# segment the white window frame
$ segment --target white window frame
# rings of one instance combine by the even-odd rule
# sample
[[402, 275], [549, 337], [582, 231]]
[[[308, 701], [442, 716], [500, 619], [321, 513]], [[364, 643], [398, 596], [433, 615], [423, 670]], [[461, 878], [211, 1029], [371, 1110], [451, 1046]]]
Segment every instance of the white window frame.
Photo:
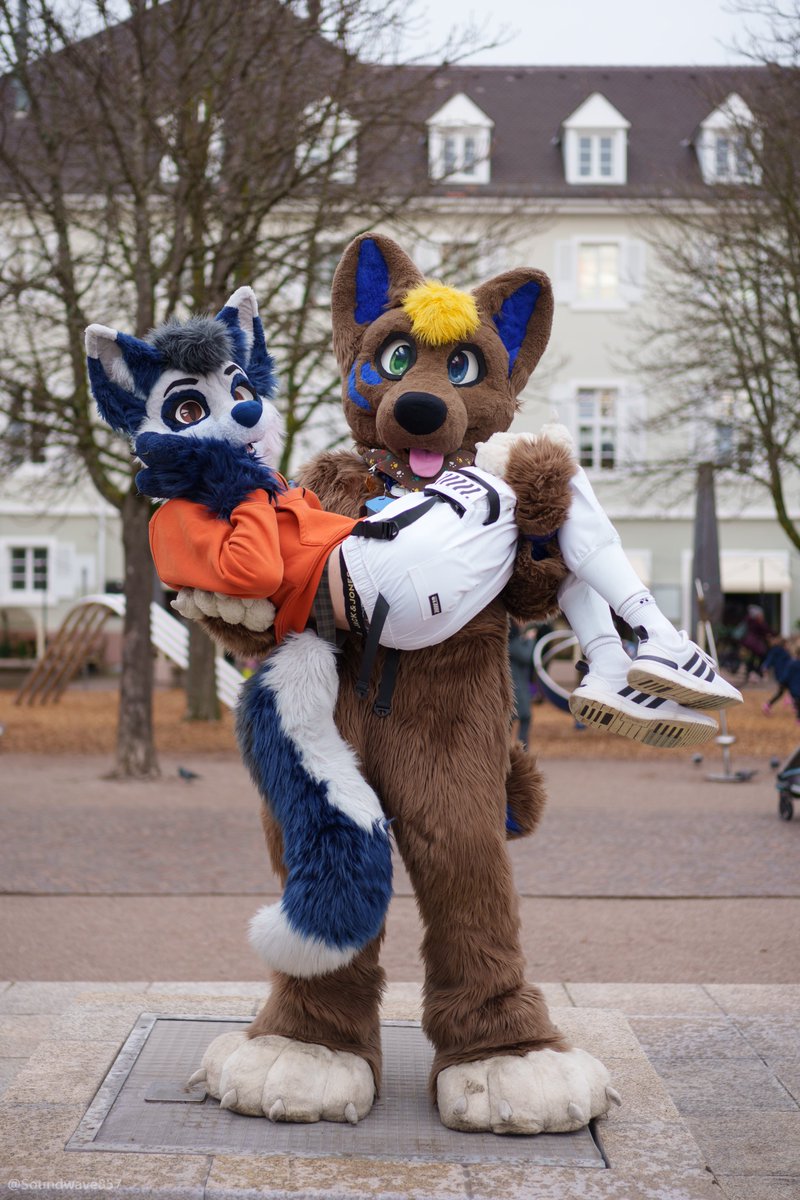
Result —
[[647, 411], [647, 398], [636, 378], [591, 376], [558, 381], [549, 390], [548, 399], [559, 420], [569, 429], [579, 453], [579, 429], [578, 400], [580, 390], [615, 391], [617, 400], [616, 416], [614, 422], [615, 435], [614, 440], [615, 464], [613, 468], [594, 466], [585, 468], [590, 477], [599, 481], [615, 479], [634, 464], [644, 461], [647, 451], [645, 431], [645, 419]]
[[[702, 122], [695, 144], [703, 180], [707, 185], [759, 184], [761, 176], [758, 166], [750, 159], [745, 140], [756, 119], [746, 103], [737, 93], [733, 93]], [[724, 141], [726, 148], [721, 170], [720, 147]], [[755, 130], [752, 136], [755, 143], [759, 143], [759, 133]]]
[[[158, 164], [159, 182], [165, 186], [172, 186], [178, 183], [180, 175], [173, 153], [177, 131], [177, 122], [174, 112], [157, 117], [156, 122], [164, 137], [166, 145]], [[214, 184], [218, 181], [221, 173], [225, 149], [224, 121], [221, 117], [214, 115], [211, 120], [211, 128], [209, 133], [206, 163], [206, 178]], [[207, 104], [203, 101], [199, 101], [197, 109], [197, 121], [200, 125], [208, 119]]]
[[[590, 184], [600, 183], [607, 184], [620, 182], [620, 173], [617, 163], [620, 147], [619, 131], [610, 130], [604, 131], [585, 131], [575, 130], [577, 157], [575, 182]], [[588, 156], [588, 170], [584, 170]]]
[[[574, 427], [574, 436], [578, 460], [588, 475], [599, 478], [613, 477], [620, 467], [621, 450], [624, 438], [624, 429], [622, 417], [623, 389], [619, 383], [589, 383], [583, 382], [576, 385], [573, 395], [575, 416]], [[582, 420], [579, 410], [582, 393], [594, 392], [598, 397], [603, 393], [614, 393], [614, 415], [612, 419], [604, 421], [599, 412], [590, 421]], [[581, 428], [588, 426], [593, 430], [592, 443], [592, 461], [587, 464], [581, 463], [581, 447], [580, 434]], [[606, 428], [611, 428], [613, 433], [613, 466], [602, 466], [603, 450], [602, 433]]]
[[[465, 125], [456, 127], [448, 126], [432, 126], [429, 130], [429, 176], [432, 182], [443, 183], [488, 184], [491, 179], [491, 128]], [[452, 148], [452, 156], [447, 152]]]
[[[566, 183], [578, 186], [594, 185], [613, 186], [624, 185], [627, 181], [627, 133], [631, 124], [602, 93], [594, 92], [562, 123], [562, 150]], [[609, 143], [610, 159], [608, 172], [603, 174], [605, 143]], [[581, 173], [586, 161], [587, 140], [589, 152], [589, 172]]]
[[[577, 239], [576, 247], [575, 302], [573, 306], [578, 309], [616, 309], [627, 307], [622, 297], [622, 271], [623, 247], [622, 240], [618, 238], [597, 238]], [[612, 247], [616, 252], [616, 276], [613, 295], [603, 297], [600, 293], [600, 250], [606, 247]], [[581, 294], [580, 268], [582, 253], [595, 252], [596, 260], [595, 264], [598, 282], [595, 294]]]
[[[8, 606], [34, 606], [54, 603], [56, 599], [55, 575], [56, 571], [56, 543], [55, 539], [45, 537], [31, 536], [0, 538], [0, 604]], [[15, 590], [12, 586], [12, 551], [21, 549], [29, 552], [43, 548], [47, 553], [47, 565], [46, 588], [38, 589], [32, 587], [32, 566], [26, 567], [26, 588]]]
[[[639, 239], [601, 235], [579, 235], [555, 243], [555, 268], [554, 273], [556, 302], [568, 304], [574, 311], [623, 311], [642, 301], [645, 288], [646, 244]], [[616, 245], [618, 249], [618, 291], [615, 299], [589, 298], [580, 298], [578, 288], [578, 263], [582, 246]]]
[[313, 137], [298, 143], [295, 149], [295, 166], [299, 171], [314, 173], [330, 160], [331, 164], [329, 177], [332, 182], [347, 184], [356, 182], [358, 166], [357, 136], [360, 127], [359, 122], [344, 110], [339, 108], [328, 100], [310, 105], [306, 108], [304, 116], [307, 124], [316, 128]]

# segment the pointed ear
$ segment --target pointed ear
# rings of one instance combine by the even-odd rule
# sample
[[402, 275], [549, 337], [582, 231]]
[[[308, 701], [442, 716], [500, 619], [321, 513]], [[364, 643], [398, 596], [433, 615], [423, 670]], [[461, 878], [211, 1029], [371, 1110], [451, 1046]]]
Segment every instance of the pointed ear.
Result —
[[474, 289], [474, 295], [483, 318], [492, 322], [509, 355], [509, 375], [515, 395], [521, 392], [546, 348], [549, 339], [553, 315], [553, 298], [550, 280], [544, 272], [531, 269], [519, 268], [499, 275]]
[[137, 355], [137, 345], [153, 353], [153, 348], [99, 324], [93, 324], [86, 329], [85, 338], [90, 385], [102, 419], [118, 432], [133, 435], [146, 415], [145, 399], [137, 393], [136, 375], [145, 376], [149, 357], [146, 353]]
[[407, 291], [423, 282], [423, 276], [405, 252], [390, 237], [368, 234], [355, 239], [347, 248], [337, 267], [332, 284], [332, 316], [334, 353], [343, 372], [347, 371], [355, 360], [366, 329], [384, 312], [400, 304]]
[[235, 355], [262, 396], [270, 399], [275, 392], [276, 382], [274, 360], [267, 350], [262, 323], [259, 317], [257, 300], [253, 289], [248, 286], [242, 286], [233, 293], [215, 319], [225, 324], [233, 342]]

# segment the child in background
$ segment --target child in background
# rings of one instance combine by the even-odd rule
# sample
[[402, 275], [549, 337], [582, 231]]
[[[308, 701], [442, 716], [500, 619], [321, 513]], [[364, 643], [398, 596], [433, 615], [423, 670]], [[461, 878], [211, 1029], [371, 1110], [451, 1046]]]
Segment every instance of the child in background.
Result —
[[800, 721], [800, 659], [792, 657], [783, 638], [772, 643], [763, 660], [762, 671], [772, 671], [779, 686], [777, 690], [762, 706], [762, 712], [769, 717], [773, 706], [787, 691], [792, 699], [798, 721]]

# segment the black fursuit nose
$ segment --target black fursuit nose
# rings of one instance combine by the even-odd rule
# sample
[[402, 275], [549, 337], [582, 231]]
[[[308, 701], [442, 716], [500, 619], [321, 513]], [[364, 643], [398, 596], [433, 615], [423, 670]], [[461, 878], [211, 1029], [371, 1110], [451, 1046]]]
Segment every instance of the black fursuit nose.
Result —
[[419, 436], [432, 433], [439, 429], [445, 422], [448, 410], [444, 401], [436, 395], [422, 392], [408, 392], [399, 397], [394, 406], [394, 415], [397, 422], [406, 432]]

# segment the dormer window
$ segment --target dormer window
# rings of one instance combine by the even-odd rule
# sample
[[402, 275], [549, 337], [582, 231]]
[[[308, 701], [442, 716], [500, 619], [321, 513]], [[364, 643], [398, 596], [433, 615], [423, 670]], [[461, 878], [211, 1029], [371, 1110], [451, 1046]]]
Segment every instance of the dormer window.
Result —
[[563, 124], [562, 148], [566, 181], [571, 184], [624, 184], [627, 180], [627, 132], [631, 124], [601, 93], [593, 93]]
[[612, 135], [579, 135], [578, 142], [578, 173], [580, 178], [590, 182], [595, 179], [609, 179], [613, 178], [614, 156], [614, 143]]
[[428, 119], [429, 175], [433, 182], [485, 184], [489, 182], [491, 173], [490, 162], [492, 120], [463, 93], [458, 93]]
[[737, 93], [733, 93], [701, 123], [695, 144], [704, 182], [710, 185], [716, 184], [757, 183], [759, 176], [758, 168], [754, 164], [748, 143], [754, 123], [753, 114], [746, 102]]
[[328, 99], [308, 106], [304, 112], [305, 136], [298, 144], [295, 151], [295, 160], [298, 170], [311, 174], [326, 174], [329, 167], [329, 178], [336, 183], [355, 183], [357, 172], [357, 137], [360, 124], [344, 110], [340, 109]]

